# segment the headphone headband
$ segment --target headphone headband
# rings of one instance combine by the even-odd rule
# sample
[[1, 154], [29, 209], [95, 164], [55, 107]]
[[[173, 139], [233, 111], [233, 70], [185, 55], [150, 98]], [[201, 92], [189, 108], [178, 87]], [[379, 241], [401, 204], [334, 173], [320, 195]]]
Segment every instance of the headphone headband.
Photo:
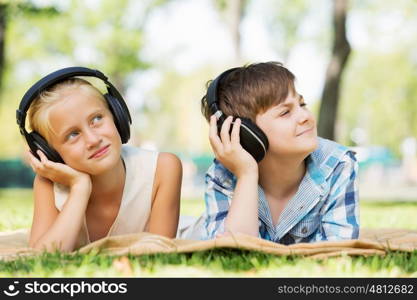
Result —
[[218, 86], [222, 79], [228, 75], [229, 74], [238, 69], [239, 68], [232, 68], [230, 69], [225, 71], [215, 78], [211, 83], [208, 88], [207, 92], [207, 96], [206, 98], [208, 107], [211, 113], [211, 114], [215, 114], [216, 112], [220, 110], [220, 108], [218, 98]]
[[20, 103], [19, 108], [16, 112], [16, 116], [17, 124], [19, 125], [21, 134], [23, 135], [27, 134], [25, 127], [26, 113], [30, 106], [33, 100], [39, 96], [40, 92], [65, 79], [77, 76], [84, 76], [95, 77], [101, 79], [106, 85], [108, 93], [112, 95], [118, 99], [120, 99], [120, 103], [126, 111], [127, 113], [129, 123], [131, 123], [131, 117], [129, 111], [123, 98], [115, 87], [109, 82], [107, 77], [100, 71], [83, 67], [70, 67], [61, 69], [51, 73], [41, 79], [32, 86], [24, 95]]
[[[249, 119], [245, 118], [240, 118], [242, 122], [239, 133], [240, 139], [240, 143], [244, 149], [254, 157], [257, 162], [261, 161], [267, 152], [269, 145], [268, 139], [261, 129], [253, 122]], [[215, 78], [210, 84], [207, 90], [206, 97], [206, 103], [210, 113], [216, 116], [218, 132], [220, 132], [222, 126], [227, 117], [220, 109], [218, 93], [218, 87], [221, 80], [231, 73], [240, 68], [232, 68], [225, 71]]]

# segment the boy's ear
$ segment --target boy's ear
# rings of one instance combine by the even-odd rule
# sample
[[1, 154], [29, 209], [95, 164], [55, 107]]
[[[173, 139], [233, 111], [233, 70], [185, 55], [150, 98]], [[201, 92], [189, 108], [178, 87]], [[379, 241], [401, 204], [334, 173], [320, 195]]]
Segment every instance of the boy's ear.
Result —
[[240, 142], [242, 146], [247, 152], [251, 154], [258, 163], [264, 158], [269, 147], [269, 142], [266, 135], [264, 133], [254, 122], [247, 118], [240, 118], [242, 122], [240, 128]]

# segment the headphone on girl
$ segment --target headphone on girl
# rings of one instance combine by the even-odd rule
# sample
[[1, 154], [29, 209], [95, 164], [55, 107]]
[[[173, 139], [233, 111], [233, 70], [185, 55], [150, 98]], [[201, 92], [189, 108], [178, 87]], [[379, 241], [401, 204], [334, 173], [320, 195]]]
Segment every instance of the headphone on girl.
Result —
[[31, 151], [38, 159], [40, 159], [36, 152], [39, 149], [45, 154], [48, 159], [55, 162], [64, 163], [59, 153], [50, 146], [46, 140], [37, 131], [27, 132], [25, 126], [26, 114], [32, 102], [38, 97], [41, 92], [62, 81], [77, 76], [86, 76], [99, 78], [104, 82], [107, 88], [107, 93], [103, 95], [113, 116], [116, 127], [120, 135], [122, 143], [126, 143], [130, 137], [130, 125], [132, 122], [128, 108], [123, 98], [116, 88], [110, 83], [105, 75], [99, 71], [83, 67], [69, 67], [53, 72], [36, 82], [24, 95], [16, 112], [16, 118], [21, 134], [24, 136]]
[[[232, 119], [240, 118], [241, 120], [240, 133], [239, 131], [240, 139], [240, 143], [243, 148], [254, 157], [257, 162], [260, 162], [264, 157], [268, 149], [269, 145], [267, 137], [261, 129], [253, 122], [247, 118], [235, 117]], [[208, 87], [205, 99], [211, 114], [216, 116], [217, 120], [217, 126], [219, 132], [227, 116], [220, 109], [218, 95], [219, 83], [230, 74], [239, 68], [233, 68], [225, 71], [212, 81]]]

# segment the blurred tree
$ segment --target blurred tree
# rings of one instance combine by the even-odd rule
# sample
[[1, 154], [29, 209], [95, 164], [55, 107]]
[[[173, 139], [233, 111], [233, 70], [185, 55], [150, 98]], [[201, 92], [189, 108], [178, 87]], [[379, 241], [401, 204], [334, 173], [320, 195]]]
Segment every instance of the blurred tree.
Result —
[[211, 67], [206, 67], [195, 71], [187, 75], [181, 74], [174, 71], [166, 71], [159, 85], [152, 93], [149, 97], [143, 109], [137, 115], [135, 119], [141, 121], [142, 126], [139, 126], [137, 134], [140, 138], [140, 143], [152, 142], [156, 146], [165, 151], [182, 152], [180, 153], [205, 152], [210, 150], [208, 138], [208, 124], [201, 113], [200, 106], [200, 100], [205, 92], [204, 84], [207, 80], [215, 71]]
[[404, 138], [411, 136], [417, 137], [417, 58], [414, 46], [417, 42], [417, 21], [415, 17], [417, 10], [417, 2], [408, 0], [401, 0], [394, 2], [388, 0], [374, 1], [354, 1], [349, 14], [353, 17], [357, 30], [360, 29], [360, 38], [355, 44], [341, 88], [341, 103], [337, 129], [341, 141], [349, 145], [356, 145], [352, 131], [358, 127], [364, 134], [363, 140], [360, 144], [364, 146], [377, 145], [386, 146], [400, 158], [401, 153], [399, 148]]
[[[48, 73], [62, 67], [81, 65], [98, 69], [104, 72], [123, 94], [133, 73], [148, 68], [150, 64], [143, 60], [140, 52], [143, 45], [143, 28], [149, 14], [153, 8], [169, 1], [167, 0], [156, 0], [136, 1], [130, 0], [112, 1], [108, 0], [88, 1], [49, 1], [50, 7], [39, 1], [20, 0], [11, 2], [5, 40], [5, 68], [3, 86], [1, 93], [0, 110], [0, 121], [5, 133], [0, 141], [0, 157], [12, 157], [23, 150], [14, 117], [17, 105], [25, 91], [33, 82]], [[100, 88], [101, 82], [92, 80]], [[3, 102], [8, 98], [7, 105]]]
[[55, 9], [51, 7], [36, 8], [32, 3], [21, 0], [13, 1], [8, 0], [6, 1], [1, 1], [0, 4], [0, 89], [1, 91], [5, 70], [6, 72], [6, 45], [6, 32], [8, 20], [9, 15], [15, 15], [16, 11], [20, 11], [31, 14], [35, 14], [44, 16], [45, 12], [49, 14], [51, 10]]
[[327, 69], [325, 83], [320, 107], [318, 127], [318, 134], [322, 137], [334, 140], [335, 138], [335, 128], [339, 99], [341, 80], [344, 69], [351, 50], [351, 48], [346, 36], [346, 30], [347, 0], [334, 0], [333, 3], [333, 47], [331, 59]]
[[0, 90], [2, 86], [2, 81], [3, 75], [5, 55], [4, 48], [6, 25], [7, 5], [4, 3], [0, 3]]
[[241, 22], [245, 15], [246, 10], [248, 6], [249, 2], [248, 0], [214, 0], [215, 5], [225, 20], [232, 38], [235, 55], [235, 63], [239, 65], [242, 61], [241, 36]]
[[[294, 48], [296, 44], [300, 42], [300, 35], [299, 30], [308, 13], [312, 10], [313, 6], [318, 2], [316, 0], [313, 4], [311, 1], [303, 0], [283, 1], [271, 0], [267, 0], [267, 5], [269, 8], [265, 13], [265, 21], [272, 38], [271, 38], [273, 46], [281, 57], [283, 62], [287, 62], [291, 52]], [[253, 1], [252, 5], [256, 5], [257, 1]]]
[[130, 74], [135, 71], [148, 68], [149, 64], [143, 60], [140, 55], [140, 51], [143, 46], [143, 29], [150, 11], [154, 8], [168, 2], [167, 0], [152, 0], [142, 1], [122, 0], [116, 1], [102, 0], [95, 4], [90, 4], [83, 1], [72, 1], [68, 12], [68, 16], [71, 21], [71, 30], [76, 43], [75, 52], [80, 55], [74, 59], [81, 63], [90, 65], [103, 71], [111, 80], [122, 93], [124, 93], [128, 84], [128, 79]]

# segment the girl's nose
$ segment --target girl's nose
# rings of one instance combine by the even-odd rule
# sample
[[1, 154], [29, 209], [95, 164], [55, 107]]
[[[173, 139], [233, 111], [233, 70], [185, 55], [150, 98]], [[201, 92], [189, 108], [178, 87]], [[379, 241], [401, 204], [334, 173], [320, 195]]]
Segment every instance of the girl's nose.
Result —
[[102, 142], [102, 140], [101, 136], [91, 129], [88, 129], [85, 134], [87, 146], [89, 149], [92, 148], [93, 148], [98, 145]]

